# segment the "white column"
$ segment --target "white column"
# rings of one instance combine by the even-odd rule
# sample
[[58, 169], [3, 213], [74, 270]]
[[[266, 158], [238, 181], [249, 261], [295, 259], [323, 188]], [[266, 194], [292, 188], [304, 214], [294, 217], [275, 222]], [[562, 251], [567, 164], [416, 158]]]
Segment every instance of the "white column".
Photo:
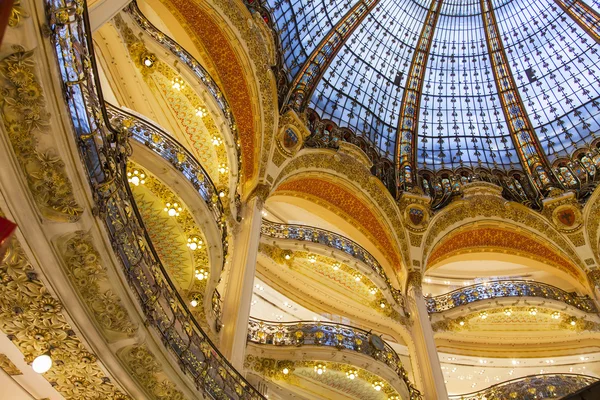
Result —
[[99, 0], [92, 4], [89, 9], [89, 19], [92, 32], [94, 32], [111, 19], [127, 5], [132, 0]]
[[261, 215], [263, 200], [256, 196], [245, 203], [242, 210], [242, 219], [239, 231], [235, 233], [231, 267], [223, 301], [223, 315], [222, 319], [223, 327], [221, 332], [220, 349], [236, 369], [242, 370], [244, 359], [250, 310], [260, 237]]
[[421, 273], [417, 271], [412, 271], [409, 275], [407, 287], [407, 303], [412, 323], [411, 333], [415, 344], [416, 353], [410, 356], [415, 358], [417, 368], [414, 372], [416, 378], [418, 382], [418, 388], [427, 400], [431, 399], [442, 400], [448, 398], [444, 377], [442, 372], [437, 350], [434, 340], [433, 332], [429, 318], [425, 301], [423, 297], [421, 285]]

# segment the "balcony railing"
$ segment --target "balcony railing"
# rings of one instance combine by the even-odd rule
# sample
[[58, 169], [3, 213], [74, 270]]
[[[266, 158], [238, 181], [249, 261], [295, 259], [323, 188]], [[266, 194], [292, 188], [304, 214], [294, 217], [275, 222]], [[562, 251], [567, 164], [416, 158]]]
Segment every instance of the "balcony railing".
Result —
[[65, 98], [71, 118], [82, 161], [86, 169], [99, 217], [104, 223], [115, 253], [122, 263], [125, 275], [147, 319], [148, 325], [157, 331], [166, 347], [177, 359], [182, 370], [194, 380], [198, 389], [213, 399], [236, 400], [264, 399], [227, 360], [218, 350], [193, 317], [183, 299], [177, 291], [155, 251], [128, 185], [126, 175], [126, 162], [131, 150], [128, 142], [131, 132], [124, 126], [118, 130], [111, 127], [100, 88], [86, 8], [81, 0], [46, 0], [45, 2], [52, 43], [55, 50]]
[[390, 280], [382, 267], [374, 257], [365, 249], [354, 241], [336, 233], [314, 227], [300, 225], [284, 224], [277, 223], [263, 219], [261, 227], [261, 234], [272, 238], [293, 240], [306, 241], [319, 244], [339, 250], [360, 261], [370, 267], [372, 271], [384, 280], [392, 296], [401, 308], [404, 306], [404, 298], [400, 290], [393, 287]]
[[463, 287], [448, 293], [433, 297], [428, 297], [425, 299], [429, 313], [437, 313], [468, 304], [479, 301], [497, 298], [516, 297], [536, 297], [554, 300], [562, 302], [577, 308], [588, 313], [596, 313], [598, 311], [594, 302], [589, 296], [579, 296], [575, 293], [571, 292], [567, 292], [554, 286], [539, 282], [519, 280], [502, 280], [500, 281], [495, 281]]
[[[225, 239], [227, 234], [226, 227], [224, 223], [224, 213], [223, 206], [218, 196], [218, 192], [208, 173], [190, 152], [170, 135], [159, 127], [148, 121], [112, 105], [106, 102], [106, 110], [112, 127], [121, 128], [126, 126], [131, 138], [148, 148], [175, 167], [196, 190], [208, 207], [220, 231]], [[222, 241], [226, 246], [226, 240]]]
[[406, 384], [409, 391], [411, 400], [423, 399], [420, 393], [410, 381], [407, 373], [403, 366], [400, 358], [390, 345], [385, 342], [378, 336], [374, 335], [367, 331], [346, 325], [325, 322], [302, 321], [281, 323], [260, 320], [251, 318], [249, 322], [248, 335], [249, 342], [279, 346], [316, 346], [331, 347], [340, 350], [348, 350], [363, 354], [385, 364], [397, 373], [399, 378]]
[[543, 374], [541, 375], [532, 375], [500, 383], [479, 391], [467, 394], [449, 396], [449, 400], [479, 400], [483, 399], [492, 400], [508, 400], [512, 399], [525, 400], [533, 400], [551, 398], [559, 398], [575, 392], [598, 381], [598, 378], [584, 375], [572, 374]]

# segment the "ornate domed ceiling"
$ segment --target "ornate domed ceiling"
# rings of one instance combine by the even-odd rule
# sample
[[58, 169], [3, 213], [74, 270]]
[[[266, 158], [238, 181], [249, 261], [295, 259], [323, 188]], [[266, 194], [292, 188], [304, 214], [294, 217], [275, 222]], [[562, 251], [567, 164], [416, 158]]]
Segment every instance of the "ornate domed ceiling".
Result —
[[313, 109], [322, 117], [367, 139], [379, 149], [380, 155], [402, 165], [403, 153], [407, 153], [415, 168], [436, 170], [480, 167], [507, 171], [523, 169], [522, 164], [529, 163], [526, 172], [536, 171], [539, 160], [547, 165], [591, 143], [600, 129], [600, 29], [597, 24], [600, 6], [597, 0], [405, 0], [264, 0], [281, 41], [284, 68], [291, 86], [286, 102], [297, 110]]

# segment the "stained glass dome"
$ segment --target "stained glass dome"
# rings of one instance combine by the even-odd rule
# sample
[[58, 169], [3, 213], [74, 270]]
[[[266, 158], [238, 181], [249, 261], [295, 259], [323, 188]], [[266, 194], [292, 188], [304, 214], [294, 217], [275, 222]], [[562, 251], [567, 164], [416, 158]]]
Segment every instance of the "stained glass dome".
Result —
[[[413, 139], [415, 168], [435, 171], [468, 168], [484, 168], [508, 171], [521, 169], [530, 152], [536, 153], [540, 160], [548, 166], [558, 159], [571, 157], [577, 150], [591, 146], [600, 129], [600, 3], [596, 0], [330, 0], [264, 0], [280, 39], [284, 70], [291, 85], [286, 101], [300, 111], [313, 110], [322, 118], [351, 131], [374, 145], [382, 157], [394, 161], [399, 148], [402, 115], [414, 115], [415, 126], [405, 138], [408, 143]], [[533, 144], [530, 150], [525, 149], [525, 142]], [[511, 95], [512, 100], [501, 99]]]

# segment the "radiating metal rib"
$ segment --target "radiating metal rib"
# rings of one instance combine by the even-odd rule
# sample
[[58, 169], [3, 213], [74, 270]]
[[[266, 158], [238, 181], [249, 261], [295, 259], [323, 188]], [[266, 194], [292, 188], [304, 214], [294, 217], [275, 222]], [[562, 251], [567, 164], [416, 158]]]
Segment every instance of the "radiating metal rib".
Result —
[[592, 8], [588, 5], [580, 0], [555, 0], [555, 3], [567, 14], [590, 36], [598, 43], [600, 44], [600, 13]]
[[417, 127], [424, 75], [434, 34], [443, 0], [433, 0], [427, 14], [411, 63], [402, 99], [398, 121], [396, 144], [396, 163], [399, 172], [398, 185], [400, 190], [408, 190], [413, 187], [416, 181], [416, 149]]
[[361, 0], [349, 10], [322, 40], [319, 44], [312, 52], [296, 75], [290, 87], [290, 92], [286, 104], [297, 111], [301, 111], [305, 109], [319, 81], [335, 56], [352, 33], [356, 28], [379, 2], [379, 0]]
[[536, 188], [543, 194], [553, 187], [561, 187], [560, 183], [554, 175], [536, 135], [517, 88], [515, 80], [510, 69], [507, 57], [501, 39], [491, 0], [480, 0], [483, 24], [494, 77], [507, 125], [524, 171], [530, 176]]

